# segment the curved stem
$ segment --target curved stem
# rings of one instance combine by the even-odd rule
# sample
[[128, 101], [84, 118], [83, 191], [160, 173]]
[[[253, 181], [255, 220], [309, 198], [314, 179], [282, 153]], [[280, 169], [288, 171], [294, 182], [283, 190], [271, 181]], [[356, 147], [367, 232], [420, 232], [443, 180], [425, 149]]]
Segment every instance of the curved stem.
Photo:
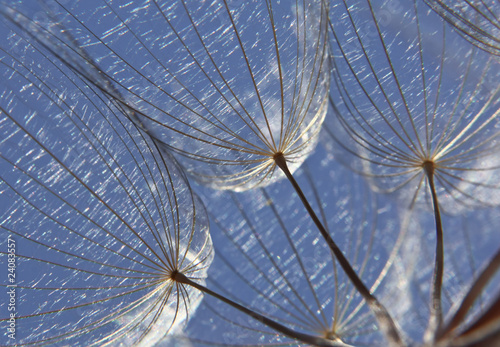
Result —
[[208, 288], [193, 281], [188, 278], [182, 273], [177, 272], [172, 275], [172, 279], [179, 283], [185, 284], [193, 287], [208, 295], [220, 300], [269, 327], [289, 337], [311, 345], [325, 347], [349, 347], [350, 345], [345, 344], [342, 342], [330, 340], [319, 337], [297, 332], [267, 317], [249, 309], [209, 289]]
[[435, 261], [431, 297], [431, 309], [428, 327], [424, 339], [429, 342], [435, 340], [436, 333], [441, 329], [443, 319], [442, 316], [442, 308], [441, 297], [443, 276], [444, 262], [443, 237], [443, 232], [438, 199], [434, 183], [435, 164], [431, 161], [425, 161], [423, 165], [429, 184], [432, 197], [436, 228], [436, 240]]
[[[465, 339], [463, 340], [471, 339], [479, 342], [487, 341], [490, 337], [494, 337], [495, 345], [498, 346], [498, 342], [500, 342], [500, 297], [498, 294], [496, 298], [487, 310], [462, 333], [457, 338], [457, 340]], [[493, 344], [488, 344], [484, 342], [482, 346], [493, 346]]]
[[348, 277], [356, 289], [364, 299], [374, 314], [381, 329], [384, 333], [388, 341], [391, 346], [403, 346], [405, 345], [392, 318], [389, 314], [387, 310], [369, 290], [356, 273], [349, 262], [334, 241], [321, 222], [312, 208], [299, 185], [289, 170], [285, 158], [281, 152], [274, 156], [274, 160], [277, 166], [283, 171], [295, 190], [309, 214], [341, 266]]
[[[490, 260], [484, 269], [476, 279], [459, 306], [452, 318], [446, 326], [441, 328], [437, 335], [436, 334], [437, 339], [444, 339], [450, 336], [463, 321], [473, 304], [481, 294], [486, 286], [500, 268], [500, 250], [498, 250], [494, 257]], [[497, 316], [499, 312], [497, 310]]]

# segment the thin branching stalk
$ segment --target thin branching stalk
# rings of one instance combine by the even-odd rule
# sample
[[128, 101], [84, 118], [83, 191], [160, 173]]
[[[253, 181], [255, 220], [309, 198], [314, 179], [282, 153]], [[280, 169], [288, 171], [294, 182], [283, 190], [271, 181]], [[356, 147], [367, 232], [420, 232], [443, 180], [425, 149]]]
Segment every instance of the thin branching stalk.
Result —
[[356, 273], [340, 249], [334, 241], [319, 219], [293, 176], [290, 172], [288, 168], [283, 154], [278, 153], [274, 158], [276, 164], [284, 173], [293, 187], [321, 234], [341, 266], [352, 283], [360, 294], [366, 301], [376, 318], [382, 331], [383, 331], [391, 346], [404, 346], [403, 341], [393, 320], [387, 310], [369, 290]]
[[180, 272], [175, 272], [171, 274], [172, 279], [179, 283], [185, 284], [193, 287], [208, 295], [209, 295], [225, 303], [249, 316], [275, 330], [287, 336], [302, 342], [321, 347], [348, 347], [349, 345], [342, 342], [330, 340], [323, 338], [301, 333], [293, 330], [263, 315], [249, 309], [213, 291], [206, 287], [191, 280]]
[[[467, 314], [475, 302], [481, 295], [486, 286], [497, 272], [500, 268], [500, 250], [499, 250], [476, 279], [464, 298], [462, 300], [457, 310], [447, 324], [441, 326], [441, 329], [436, 334], [436, 340], [446, 341], [447, 339], [456, 334], [456, 330], [463, 322]], [[497, 315], [496, 319], [498, 320], [498, 314], [500, 311], [497, 310]], [[491, 306], [495, 308], [495, 305]]]

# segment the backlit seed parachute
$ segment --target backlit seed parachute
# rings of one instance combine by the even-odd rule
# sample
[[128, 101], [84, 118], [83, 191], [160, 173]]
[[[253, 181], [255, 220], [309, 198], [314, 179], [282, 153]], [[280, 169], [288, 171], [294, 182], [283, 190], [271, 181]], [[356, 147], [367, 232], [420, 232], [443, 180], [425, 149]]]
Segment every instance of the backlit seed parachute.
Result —
[[107, 94], [120, 100], [136, 111], [136, 121], [165, 148], [176, 152], [182, 165], [199, 180], [216, 188], [242, 190], [268, 183], [283, 174], [275, 172], [274, 155], [283, 153], [293, 172], [313, 148], [328, 105], [329, 73], [327, 35], [327, 6], [324, 0], [290, 1], [253, 1], [239, 4], [225, 1], [203, 2], [185, 0], [172, 2], [149, 1], [139, 7], [119, 1], [99, 1], [95, 5], [79, 3], [67, 7], [57, 4], [48, 7], [58, 21], [47, 24], [32, 17], [28, 10], [11, 8], [5, 11], [13, 21], [31, 30], [32, 34]]
[[[333, 87], [331, 95], [336, 115], [328, 118], [328, 130], [343, 150], [338, 151], [350, 165], [370, 178], [375, 188], [386, 191], [397, 190], [405, 186], [402, 194], [412, 199], [423, 195], [417, 195], [425, 184], [425, 166], [433, 168], [440, 201], [448, 213], [460, 213], [463, 209], [481, 206], [497, 206], [500, 202], [500, 133], [499, 128], [500, 116], [500, 65], [497, 58], [466, 42], [421, 0], [389, 6], [388, 2], [362, 1], [354, 1], [349, 7], [340, 2], [330, 8], [333, 60], [335, 67]], [[347, 158], [346, 153], [362, 159]]]
[[[271, 316], [277, 321], [296, 331], [327, 338], [341, 346], [341, 342], [353, 346], [388, 346], [387, 342], [373, 314], [332, 255], [331, 250], [318, 234], [312, 221], [302, 210], [302, 203], [298, 196], [287, 188], [288, 182], [284, 180], [264, 188], [238, 193], [228, 191], [216, 191], [206, 188], [200, 193], [212, 220], [211, 228], [215, 251], [214, 262], [209, 271], [208, 285], [231, 296], [234, 300], [254, 310]], [[396, 204], [375, 194], [361, 177], [339, 163], [319, 145], [314, 152], [296, 172], [295, 177], [332, 235], [363, 281], [392, 314], [402, 315], [410, 307], [409, 290], [399, 276], [398, 251], [407, 238]], [[299, 343], [228, 307], [207, 296], [188, 325], [186, 333], [191, 340], [205, 346], [226, 344], [244, 346], [278, 345], [295, 346]]]
[[500, 3], [496, 0], [477, 1], [459, 0], [425, 0], [428, 5], [454, 27], [462, 36], [473, 44], [495, 55], [500, 56]]
[[[48, 55], [2, 25], [1, 31], [10, 34], [0, 37], [0, 242], [2, 257], [6, 259], [8, 237], [16, 244], [16, 339], [9, 339], [5, 333], [0, 338], [0, 344], [99, 345], [108, 344], [151, 345], [170, 332], [181, 330], [201, 301], [202, 296], [197, 290], [174, 283], [169, 276], [176, 269], [195, 281], [203, 282], [213, 257], [211, 240], [204, 207], [192, 192], [176, 162], [166, 155], [161, 156], [155, 143], [126, 117], [123, 109], [62, 65], [58, 65], [55, 57]], [[0, 302], [0, 319], [4, 327], [9, 317], [8, 300]], [[0, 283], [5, 293], [7, 284], [7, 274]]]
[[430, 296], [428, 317], [423, 342], [430, 345], [438, 342], [445, 319], [445, 273], [450, 253], [445, 234], [451, 232], [442, 222], [442, 211], [461, 216], [469, 210], [500, 206], [500, 141], [500, 87], [498, 83], [500, 65], [497, 57], [469, 44], [421, 0], [399, 3], [362, 0], [348, 3], [331, 3], [330, 14], [334, 75], [331, 102], [334, 113], [328, 120], [329, 142], [343, 160], [369, 179], [373, 188], [383, 191], [398, 191], [400, 196], [409, 200], [407, 206], [415, 207], [415, 202], [427, 197], [426, 206], [432, 206], [436, 238], [430, 258], [434, 268], [428, 282]]

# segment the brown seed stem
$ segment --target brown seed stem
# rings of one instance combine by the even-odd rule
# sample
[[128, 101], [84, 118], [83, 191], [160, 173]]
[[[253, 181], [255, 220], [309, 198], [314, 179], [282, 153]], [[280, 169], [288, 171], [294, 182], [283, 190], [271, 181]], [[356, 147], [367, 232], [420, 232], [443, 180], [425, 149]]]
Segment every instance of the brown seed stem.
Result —
[[435, 262], [432, 287], [431, 290], [431, 309], [428, 327], [425, 336], [425, 340], [429, 342], [435, 340], [436, 334], [441, 328], [443, 318], [442, 317], [442, 307], [441, 298], [443, 275], [444, 261], [443, 238], [443, 231], [438, 199], [434, 183], [435, 163], [427, 159], [422, 165], [427, 177], [432, 197], [436, 228], [436, 239]]
[[329, 340], [321, 337], [306, 334], [295, 331], [263, 315], [249, 309], [209, 289], [208, 288], [193, 281], [188, 278], [182, 273], [176, 271], [172, 273], [171, 278], [176, 282], [188, 285], [197, 289], [204, 293], [213, 297], [225, 303], [249, 316], [273, 329], [274, 330], [292, 338], [311, 345], [325, 347], [347, 347], [351, 346], [341, 342]]
[[[484, 289], [490, 281], [500, 269], [500, 250], [498, 250], [494, 257], [489, 261], [487, 265], [474, 282], [459, 306], [452, 318], [446, 326], [442, 327], [438, 333], [435, 339], [444, 340], [453, 335], [455, 330], [463, 321], [473, 304], [482, 293]], [[500, 313], [500, 309], [497, 312], [497, 318]], [[470, 330], [472, 326], [467, 329]]]
[[403, 346], [405, 345], [401, 338], [397, 328], [392, 318], [389, 314], [387, 310], [368, 289], [356, 273], [340, 249], [336, 244], [321, 222], [312, 208], [299, 185], [289, 170], [284, 156], [281, 152], [274, 155], [274, 160], [276, 164], [284, 173], [300, 198], [303, 204], [325, 240], [339, 263], [350, 280], [356, 289], [362, 296], [374, 314], [378, 322], [379, 326], [383, 331], [387, 339], [391, 346]]

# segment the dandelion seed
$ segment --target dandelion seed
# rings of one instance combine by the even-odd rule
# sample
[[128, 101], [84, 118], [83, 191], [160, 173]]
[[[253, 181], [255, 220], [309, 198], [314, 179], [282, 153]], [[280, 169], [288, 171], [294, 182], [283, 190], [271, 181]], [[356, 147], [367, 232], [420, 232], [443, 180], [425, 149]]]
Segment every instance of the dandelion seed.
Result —
[[[24, 53], [22, 59], [2, 44], [0, 72], [2, 77], [0, 85], [0, 182], [1, 202], [0, 227], [3, 247], [8, 235], [17, 240], [16, 317], [17, 339], [11, 340], [4, 333], [1, 344], [74, 344], [97, 345], [118, 343], [152, 345], [168, 333], [181, 330], [201, 302], [202, 294], [194, 288], [182, 286], [169, 279], [168, 274], [173, 268], [202, 283], [213, 258], [212, 246], [205, 211], [199, 200], [192, 192], [177, 164], [171, 158], [159, 155], [159, 149], [149, 137], [135, 127], [107, 98], [48, 56], [24, 41], [20, 41]], [[9, 319], [9, 312], [2, 301], [0, 319], [5, 322]], [[80, 96], [75, 100], [62, 96], [73, 91]], [[153, 190], [147, 180], [154, 182]], [[48, 72], [51, 77], [50, 82], [46, 80]]]
[[462, 0], [458, 1], [436, 0], [426, 0], [426, 3], [444, 19], [454, 27], [460, 35], [478, 47], [498, 56], [500, 53], [500, 4], [496, 1], [492, 0], [488, 1], [470, 1]]
[[[270, 312], [273, 318], [299, 331], [352, 345], [386, 345], [385, 338], [368, 306], [339, 266], [326, 243], [319, 242], [313, 221], [302, 213], [289, 214], [289, 211], [302, 211], [302, 202], [291, 190], [287, 190], [288, 182], [279, 182], [263, 189], [241, 193], [221, 192], [205, 189], [200, 193], [204, 201], [210, 201], [207, 207], [214, 223], [212, 230], [216, 255], [208, 283], [231, 294], [234, 299], [259, 312]], [[320, 144], [315, 152], [296, 173], [297, 181], [303, 188], [313, 207], [320, 212], [321, 220], [335, 235], [348, 260], [373, 293], [380, 297], [383, 303], [390, 303], [399, 295], [393, 286], [381, 286], [393, 276], [393, 262], [405, 235], [399, 232], [399, 222], [396, 214], [387, 214], [386, 218], [377, 216], [377, 208], [394, 209], [391, 204], [386, 205], [373, 194], [363, 180], [330, 159], [325, 159], [326, 154]], [[211, 299], [206, 299], [196, 315], [205, 320], [214, 319], [217, 330], [224, 331], [231, 343], [247, 344], [286, 344], [292, 341], [242, 316], [230, 308], [218, 305]], [[188, 335], [195, 341], [208, 344], [219, 343], [218, 334], [208, 336], [194, 325]], [[333, 186], [325, 177], [346, 183]], [[369, 261], [376, 252], [380, 255], [380, 262]], [[321, 160], [328, 164], [319, 169], [316, 164]], [[338, 200], [344, 200], [343, 204], [338, 207]]]
[[[413, 188], [402, 193], [420, 198], [419, 191], [423, 190], [426, 163], [432, 163], [433, 172], [439, 185], [437, 189], [441, 205], [449, 213], [459, 214], [463, 209], [481, 206], [494, 206], [498, 204], [499, 173], [498, 144], [498, 117], [500, 106], [500, 90], [496, 81], [500, 66], [495, 58], [466, 44], [435, 15], [427, 12], [420, 0], [394, 13], [390, 23], [382, 23], [377, 16], [379, 7], [363, 0], [352, 11], [339, 4], [333, 7], [331, 13], [344, 20], [331, 22], [333, 33], [347, 31], [355, 35], [346, 38], [333, 34], [335, 74], [335, 86], [332, 96], [337, 116], [329, 118], [328, 129], [341, 147], [349, 165], [366, 175], [377, 189], [384, 191], [400, 190], [411, 182], [418, 185], [417, 194]], [[349, 160], [346, 156], [349, 152], [364, 161]], [[359, 30], [367, 25], [370, 30]]]
[[[34, 28], [32, 33], [51, 50], [111, 97], [118, 99], [135, 111], [136, 121], [166, 148], [176, 153], [183, 166], [199, 180], [216, 188], [243, 190], [270, 183], [278, 176], [273, 159], [276, 152], [284, 154], [293, 172], [313, 149], [327, 108], [329, 81], [326, 6], [324, 1], [268, 2], [257, 1], [234, 12], [226, 2], [205, 3], [195, 7], [183, 1], [172, 3], [149, 2], [141, 8], [124, 7], [107, 0], [96, 11], [89, 11], [90, 6], [59, 7], [60, 25], [40, 26], [12, 7], [7, 10], [13, 21]], [[97, 22], [94, 18], [107, 18]]]
[[[436, 234], [435, 265], [431, 294], [431, 311], [427, 340], [430, 344], [442, 323], [441, 295], [444, 263], [441, 209], [455, 213], [463, 212], [467, 208], [498, 206], [500, 182], [497, 123], [500, 110], [500, 89], [496, 81], [500, 67], [495, 58], [466, 43], [446, 26], [436, 15], [427, 11], [424, 2], [415, 0], [410, 4], [396, 8], [392, 16], [381, 18], [382, 10], [387, 3], [377, 4], [370, 1], [359, 1], [348, 6], [340, 3], [331, 6], [330, 16], [335, 83], [331, 95], [336, 117], [330, 118], [329, 133], [345, 154], [360, 158], [361, 161], [346, 159], [349, 164], [367, 176], [376, 189], [390, 191], [401, 191], [412, 200], [413, 204], [429, 193], [435, 218]], [[349, 32], [345, 38], [336, 33]], [[429, 189], [423, 189], [426, 183]]]

